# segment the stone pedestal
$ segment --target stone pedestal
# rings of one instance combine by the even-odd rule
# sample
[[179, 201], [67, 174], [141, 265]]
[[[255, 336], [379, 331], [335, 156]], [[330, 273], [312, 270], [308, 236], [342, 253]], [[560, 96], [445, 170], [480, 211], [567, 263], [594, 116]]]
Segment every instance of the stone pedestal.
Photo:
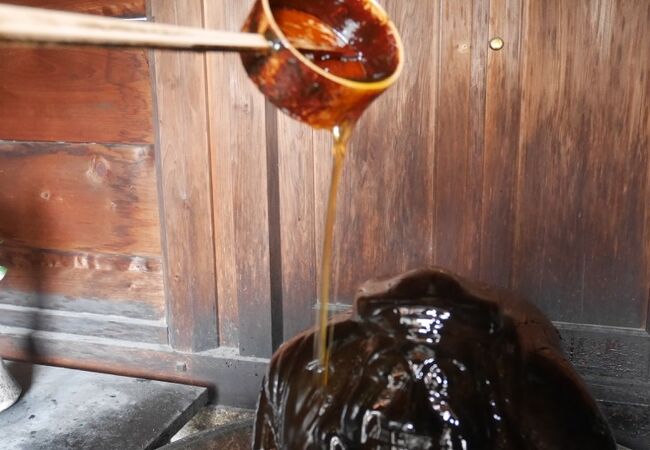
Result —
[[14, 404], [19, 398], [21, 393], [21, 389], [6, 368], [1, 357], [0, 360], [0, 412], [4, 411]]

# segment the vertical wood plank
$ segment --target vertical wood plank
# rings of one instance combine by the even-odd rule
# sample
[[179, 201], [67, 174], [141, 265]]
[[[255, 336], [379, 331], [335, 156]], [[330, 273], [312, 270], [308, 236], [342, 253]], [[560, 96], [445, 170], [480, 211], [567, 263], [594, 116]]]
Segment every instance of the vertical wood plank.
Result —
[[574, 2], [551, 1], [543, 3], [526, 1], [522, 52], [525, 56], [522, 67], [522, 126], [520, 142], [521, 164], [514, 285], [535, 300], [556, 320], [638, 328], [644, 326], [649, 282], [646, 219], [641, 207], [648, 202], [647, 152], [649, 136], [648, 89], [650, 42], [647, 24], [650, 17], [650, 6], [645, 2], [583, 0]]
[[[312, 130], [312, 148], [314, 189], [313, 195], [314, 213], [315, 258], [316, 278], [316, 297], [320, 291], [320, 272], [322, 268], [322, 258], [325, 221], [333, 160], [332, 154], [333, 138], [330, 130]], [[338, 267], [340, 266], [340, 248], [341, 244], [340, 231], [335, 223], [332, 261], [333, 267], [330, 294], [333, 303], [340, 300], [338, 295], [339, 287]], [[337, 217], [338, 221], [343, 220], [338, 217], [344, 214], [341, 199], [343, 195], [342, 189], [339, 189], [339, 199]], [[315, 323], [315, 312], [311, 311], [310, 320]], [[346, 161], [345, 166], [349, 165], [350, 161]], [[345, 167], [343, 177], [347, 169]], [[351, 159], [348, 154], [347, 160]]]
[[313, 130], [281, 113], [277, 115], [278, 136], [279, 190], [281, 259], [282, 275], [281, 291], [284, 313], [283, 324], [284, 336], [288, 338], [311, 326], [314, 318], [313, 309], [316, 300], [317, 276], [316, 262], [320, 254], [315, 236], [315, 221], [322, 220], [315, 215], [314, 194], [314, 153]]
[[[217, 347], [216, 279], [213, 243], [210, 156], [207, 133], [205, 59], [202, 53], [166, 51], [154, 51], [154, 77], [158, 116], [159, 177], [163, 240], [170, 344], [176, 349], [186, 351], [199, 351]], [[151, 2], [152, 14], [159, 22], [193, 26], [203, 26], [201, 0], [155, 0]]]
[[561, 16], [561, 3], [554, 1], [544, 5], [526, 1], [522, 29], [522, 52], [524, 56], [521, 69], [522, 106], [521, 111], [520, 150], [515, 259], [512, 285], [541, 306], [552, 319], [569, 322], [580, 321], [582, 308], [582, 276], [584, 272], [584, 238], [579, 229], [582, 214], [579, 196], [583, 189], [585, 160], [583, 151], [573, 151], [574, 139], [566, 134], [579, 128], [583, 115], [569, 110], [570, 103], [564, 99], [563, 85], [565, 72], [561, 61], [566, 60], [568, 47], [562, 45]]
[[579, 106], [584, 101], [582, 113], [589, 122], [587, 139], [577, 141], [577, 148], [582, 148], [587, 157], [582, 225], [586, 241], [585, 258], [583, 322], [644, 328], [650, 282], [650, 255], [646, 250], [650, 237], [644, 229], [645, 215], [641, 207], [650, 196], [650, 186], [646, 169], [650, 161], [650, 18], [650, 3], [641, 1], [601, 1], [590, 0], [585, 8], [566, 18], [566, 29], [577, 29], [578, 39], [569, 41], [569, 49], [577, 54], [565, 64], [574, 77], [571, 88]]
[[487, 26], [487, 2], [480, 0], [465, 0], [454, 2], [442, 2], [441, 12], [440, 35], [439, 83], [438, 87], [435, 174], [435, 220], [433, 229], [435, 245], [435, 263], [466, 276], [477, 277], [479, 272], [479, 239], [481, 208], [481, 191], [483, 172], [483, 121], [485, 92], [484, 77], [486, 52], [485, 45]]
[[[214, 179], [214, 195], [215, 201], [214, 220], [217, 233], [217, 262], [220, 290], [220, 307], [226, 315], [221, 319], [231, 321], [236, 307], [238, 344], [241, 355], [271, 356], [273, 348], [272, 293], [270, 272], [267, 144], [265, 104], [264, 98], [248, 78], [237, 54], [209, 53], [207, 59], [208, 99], [210, 122], [210, 140]], [[203, 1], [207, 28], [238, 30], [245, 19], [253, 2], [213, 2]], [[225, 323], [222, 331], [231, 343], [235, 340], [232, 325]], [[223, 303], [236, 302], [228, 305]]]
[[[505, 46], [499, 51], [488, 50], [486, 81], [486, 97], [484, 122], [485, 130], [482, 200], [480, 240], [480, 279], [500, 287], [509, 287], [511, 279], [514, 232], [514, 210], [516, 194], [517, 155], [519, 140], [519, 115], [521, 100], [521, 92], [519, 88], [519, 35], [521, 23], [521, 0], [491, 0], [489, 11], [489, 30], [488, 39], [498, 36], [504, 40]], [[484, 41], [479, 44], [488, 49], [488, 42]]]
[[[433, 199], [433, 157], [435, 88], [437, 80], [436, 68], [438, 35], [432, 25], [438, 23], [438, 2], [405, 2], [390, 0], [383, 3], [402, 35], [405, 48], [405, 68], [401, 79], [371, 106], [361, 119], [355, 131], [343, 176], [340, 193], [336, 232], [333, 301], [349, 302], [358, 286], [369, 278], [400, 272], [410, 268], [430, 264], [432, 257]], [[325, 220], [321, 203], [316, 220]]]

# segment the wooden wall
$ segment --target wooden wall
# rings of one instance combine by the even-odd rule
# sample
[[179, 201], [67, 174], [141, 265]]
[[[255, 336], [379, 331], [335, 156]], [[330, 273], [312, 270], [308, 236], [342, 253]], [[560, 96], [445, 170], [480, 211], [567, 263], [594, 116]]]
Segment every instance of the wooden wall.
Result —
[[[269, 105], [249, 81], [236, 54], [67, 49], [3, 48], [0, 66], [0, 235], [6, 242], [0, 249], [12, 267], [0, 295], [0, 307], [12, 312], [14, 325], [22, 306], [46, 307], [46, 317], [60, 317], [60, 311], [107, 313], [143, 321], [129, 333], [98, 320], [95, 334], [163, 345], [145, 350], [119, 350], [119, 371], [221, 386], [240, 380], [241, 391], [221, 398], [228, 402], [252, 402], [262, 366], [277, 345], [313, 322], [330, 160], [331, 136], [296, 123]], [[580, 0], [575, 2], [523, 0], [404, 1], [381, 0], [403, 35], [407, 63], [401, 80], [366, 111], [355, 132], [343, 178], [335, 243], [334, 298], [349, 306], [357, 286], [366, 279], [425, 265], [441, 265], [469, 277], [516, 290], [538, 304], [560, 327], [569, 356], [584, 374], [609, 380], [650, 381], [649, 295], [650, 291], [649, 162], [650, 112], [650, 5], [644, 0]], [[155, 21], [238, 30], [253, 1], [151, 0], [149, 14]], [[51, 5], [120, 16], [140, 16], [145, 6], [136, 2], [59, 2]], [[96, 356], [86, 357], [81, 343], [73, 363], [106, 370]], [[38, 320], [38, 327], [64, 330], [62, 319]], [[502, 36], [506, 46], [498, 53], [487, 46], [492, 36]], [[142, 358], [141, 368], [127, 361], [135, 354]], [[49, 342], [54, 355], [60, 342]]]
[[[643, 2], [586, 0], [570, 4], [512, 0], [404, 3], [387, 0], [383, 2], [404, 36], [407, 63], [403, 78], [371, 107], [358, 125], [343, 178], [336, 244], [335, 294], [342, 303], [349, 303], [357, 286], [367, 278], [429, 264], [444, 266], [470, 277], [519, 291], [540, 305], [555, 321], [645, 329], [650, 282], [647, 216], [648, 190], [648, 79], [650, 42], [646, 29], [648, 9]], [[228, 252], [243, 252], [256, 261], [256, 273], [270, 272], [270, 279], [255, 289], [282, 300], [285, 338], [309, 325], [315, 296], [329, 164], [330, 139], [326, 132], [313, 131], [265, 105], [247, 82], [235, 55], [207, 55], [208, 108], [215, 117], [210, 122], [216, 225], [217, 271], [229, 287], [229, 274], [240, 273]], [[228, 4], [206, 11], [206, 23], [235, 30], [246, 15], [247, 7]], [[497, 34], [507, 42], [503, 51], [489, 51], [487, 41]], [[232, 250], [233, 234], [244, 233], [248, 247]], [[222, 302], [237, 297], [224, 286]], [[237, 308], [219, 304], [226, 314], [235, 315]]]
[[[403, 78], [368, 110], [356, 129], [343, 179], [335, 243], [334, 296], [340, 304], [350, 304], [357, 286], [367, 278], [392, 274], [422, 265], [441, 265], [469, 277], [518, 291], [539, 305], [562, 328], [569, 354], [590, 373], [609, 376], [616, 367], [646, 381], [650, 370], [647, 316], [650, 284], [648, 212], [649, 60], [648, 7], [644, 2], [584, 0], [572, 3], [519, 0], [408, 2], [385, 0], [384, 4], [404, 36], [407, 63]], [[331, 139], [326, 132], [314, 131], [286, 117], [265, 102], [246, 77], [235, 54], [214, 53], [194, 65], [192, 81], [156, 82], [163, 93], [171, 86], [197, 98], [205, 89], [206, 115], [194, 124], [196, 133], [206, 134], [199, 143], [202, 158], [192, 164], [212, 185], [214, 249], [205, 247], [200, 254], [214, 251], [219, 337], [222, 345], [238, 347], [243, 354], [268, 356], [275, 344], [308, 327], [313, 321], [324, 211], [329, 173]], [[236, 30], [248, 13], [248, 3], [206, 2], [202, 11], [195, 5], [193, 24]], [[159, 2], [171, 21], [184, 16], [178, 2]], [[188, 115], [176, 104], [164, 102], [158, 110], [180, 120]], [[507, 43], [501, 52], [488, 49], [489, 38], [499, 35]], [[173, 72], [178, 63], [171, 62], [160, 73]], [[589, 361], [594, 352], [603, 356], [601, 361]]]
[[[6, 44], [0, 50], [0, 239], [0, 259], [10, 269], [0, 292], [0, 324], [28, 324], [33, 321], [30, 307], [47, 308], [47, 317], [58, 312], [109, 314], [122, 321], [120, 336], [129, 337], [130, 319], [144, 319], [142, 328], [151, 331], [147, 341], [167, 342], [166, 333], [160, 322], [164, 315], [164, 304], [160, 234], [153, 140], [151, 87], [147, 53], [142, 50], [110, 50], [87, 48], [35, 48]], [[112, 15], [121, 17], [146, 16], [144, 1], [118, 2], [108, 5], [103, 1], [18, 1], [14, 3]], [[105, 335], [101, 316], [92, 319], [92, 326], [80, 327], [81, 316], [67, 315], [65, 324], [44, 320], [33, 324], [41, 329]]]

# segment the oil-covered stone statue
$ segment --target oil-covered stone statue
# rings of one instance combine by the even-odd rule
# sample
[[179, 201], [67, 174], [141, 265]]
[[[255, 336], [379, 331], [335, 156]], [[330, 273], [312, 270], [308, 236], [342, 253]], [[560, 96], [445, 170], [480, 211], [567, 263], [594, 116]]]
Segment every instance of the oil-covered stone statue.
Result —
[[508, 293], [471, 284], [443, 270], [425, 269], [410, 272], [391, 279], [366, 282], [358, 292], [352, 317], [336, 321], [333, 327], [328, 383], [323, 386], [320, 366], [314, 360], [314, 333], [307, 332], [284, 344], [273, 357], [261, 392], [256, 421], [254, 449], [438, 449], [615, 450], [616, 446], [607, 424], [585, 386], [562, 352], [558, 333], [540, 311], [531, 304]]

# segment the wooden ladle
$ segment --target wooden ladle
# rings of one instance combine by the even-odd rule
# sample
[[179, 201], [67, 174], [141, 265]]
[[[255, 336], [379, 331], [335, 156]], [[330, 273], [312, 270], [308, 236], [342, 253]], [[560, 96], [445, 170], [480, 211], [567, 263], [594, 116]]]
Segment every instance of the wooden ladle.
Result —
[[[45, 44], [61, 44], [142, 47], [154, 48], [240, 51], [245, 50], [271, 50], [275, 44], [257, 33], [233, 32], [126, 20], [22, 6], [0, 5], [0, 40]], [[313, 51], [335, 51], [338, 49], [322, 44], [315, 44], [303, 38], [293, 38], [290, 43], [296, 48]]]

